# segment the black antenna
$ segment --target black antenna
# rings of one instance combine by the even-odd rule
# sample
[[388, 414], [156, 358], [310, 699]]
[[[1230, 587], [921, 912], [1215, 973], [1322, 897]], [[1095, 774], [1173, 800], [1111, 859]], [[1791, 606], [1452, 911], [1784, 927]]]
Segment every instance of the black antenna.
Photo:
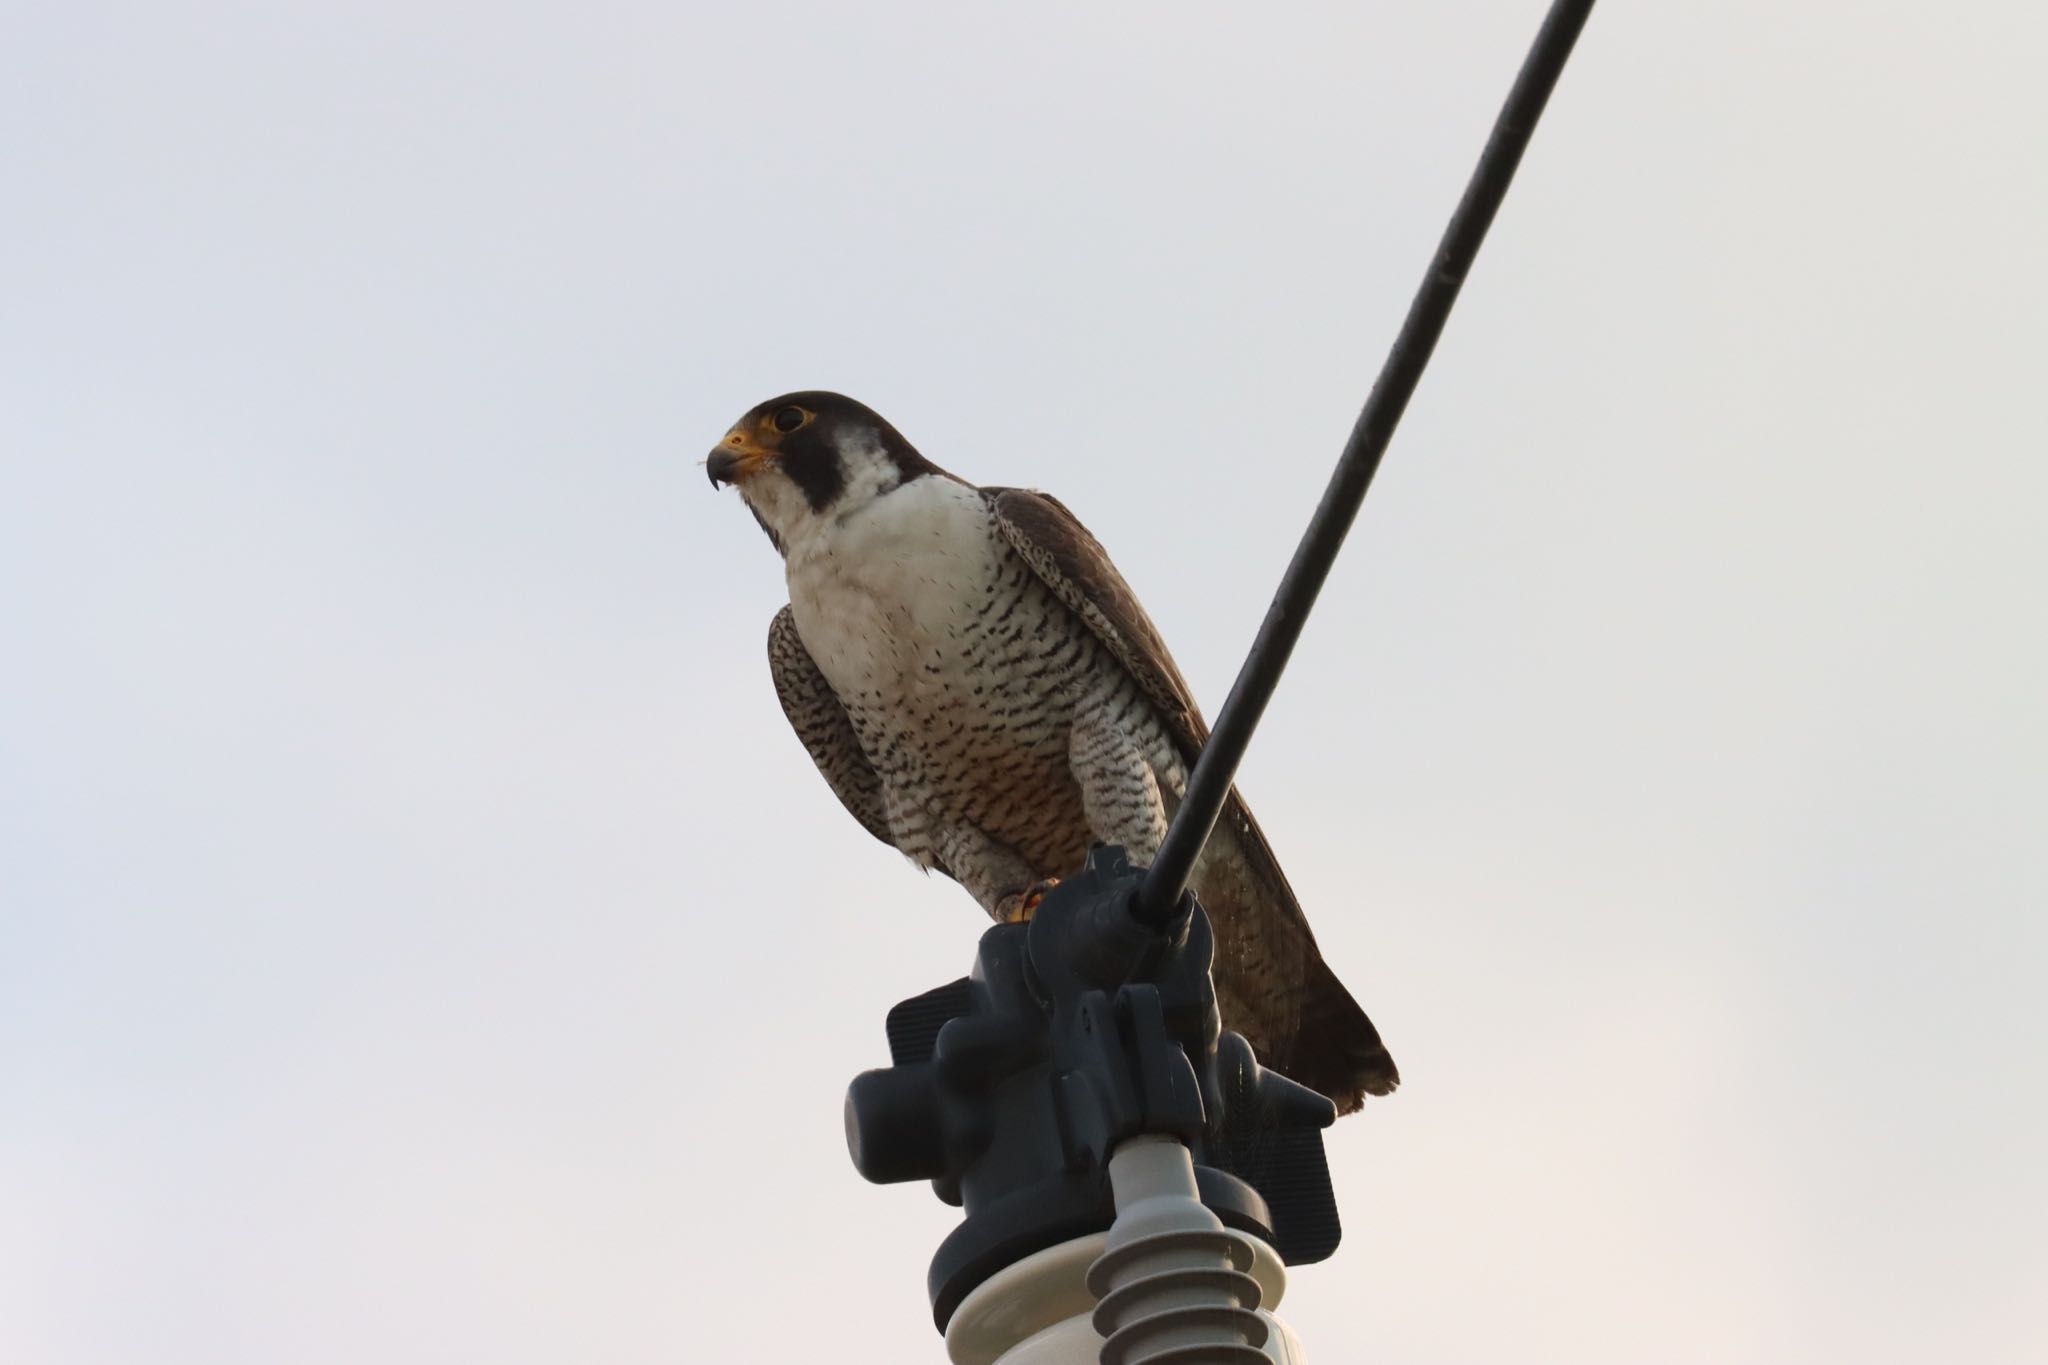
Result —
[[1162, 924], [1177, 907], [1193, 866], [1222, 810], [1237, 769], [1367, 491], [1384, 452], [1423, 371], [1539, 119], [1593, 5], [1593, 0], [1555, 0], [1497, 119], [1485, 149], [1292, 560], [1188, 782], [1181, 804], [1137, 896], [1136, 915], [1147, 924]]

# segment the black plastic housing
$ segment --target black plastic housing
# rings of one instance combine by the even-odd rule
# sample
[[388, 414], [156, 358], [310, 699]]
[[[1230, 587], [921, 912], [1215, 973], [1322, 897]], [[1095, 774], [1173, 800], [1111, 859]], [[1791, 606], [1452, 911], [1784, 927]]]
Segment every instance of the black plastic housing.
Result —
[[1142, 875], [1117, 848], [1099, 847], [1081, 873], [1049, 891], [1029, 925], [999, 925], [983, 935], [972, 975], [900, 1003], [887, 1017], [893, 1066], [856, 1077], [846, 1099], [846, 1129], [851, 1158], [865, 1178], [887, 1183], [929, 1178], [941, 1199], [964, 1207], [967, 1217], [937, 1249], [927, 1283], [941, 1332], [962, 1299], [986, 1278], [1027, 1254], [1110, 1226], [1115, 1217], [1106, 1164], [1117, 1143], [1141, 1133], [1175, 1135], [1191, 1148], [1202, 1199], [1226, 1224], [1268, 1240], [1290, 1264], [1327, 1258], [1342, 1237], [1320, 1134], [1336, 1115], [1328, 1099], [1260, 1066], [1242, 1037], [1221, 1030], [1210, 973], [1214, 948], [1208, 918], [1190, 895], [1160, 928], [1147, 927], [1131, 912]]

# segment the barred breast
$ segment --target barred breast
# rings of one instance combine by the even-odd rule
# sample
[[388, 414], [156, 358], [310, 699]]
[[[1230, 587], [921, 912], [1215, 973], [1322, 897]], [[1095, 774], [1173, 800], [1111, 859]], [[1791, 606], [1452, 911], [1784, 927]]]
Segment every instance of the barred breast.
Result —
[[[892, 833], [899, 847], [928, 866], [968, 828], [1015, 852], [1038, 878], [1073, 870], [1101, 832], [1091, 831], [1071, 749], [1077, 716], [1108, 717], [1150, 739], [1142, 747], [1154, 761], [1172, 761], [1171, 785], [1180, 786], [1177, 756], [1134, 683], [1101, 643], [1050, 591], [997, 533], [990, 508], [977, 490], [948, 479], [914, 480], [848, 517], [815, 547], [788, 560], [792, 606], [798, 633], [847, 711], [856, 735], [889, 796]], [[1133, 801], [1143, 783], [1132, 773]]]

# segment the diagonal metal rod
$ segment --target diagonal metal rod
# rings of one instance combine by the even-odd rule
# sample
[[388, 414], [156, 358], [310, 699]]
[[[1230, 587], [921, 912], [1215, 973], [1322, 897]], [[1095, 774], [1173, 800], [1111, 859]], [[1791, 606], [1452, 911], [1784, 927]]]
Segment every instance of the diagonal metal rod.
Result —
[[1384, 452], [1425, 367], [1549, 97], [1591, 9], [1594, 0], [1555, 0], [1494, 125], [1492, 133], [1377, 379], [1190, 778], [1180, 806], [1138, 894], [1136, 913], [1146, 923], [1163, 924], [1176, 908], [1196, 860], [1221, 813], [1238, 766], [1369, 487]]

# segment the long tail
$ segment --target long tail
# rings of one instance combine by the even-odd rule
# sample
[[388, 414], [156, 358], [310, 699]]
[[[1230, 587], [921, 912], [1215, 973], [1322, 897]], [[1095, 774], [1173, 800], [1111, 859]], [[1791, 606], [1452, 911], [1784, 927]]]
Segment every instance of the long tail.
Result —
[[1215, 977], [1223, 1025], [1246, 1036], [1264, 1064], [1330, 1097], [1342, 1114], [1357, 1110], [1367, 1095], [1386, 1096], [1399, 1085], [1399, 1072], [1373, 1023], [1323, 960], [1305, 918], [1260, 829], [1234, 794], [1196, 867], [1193, 884], [1215, 927], [1217, 943]]
[[1341, 1114], [1357, 1110], [1367, 1095], [1386, 1096], [1399, 1085], [1399, 1071], [1373, 1023], [1326, 964], [1318, 960], [1312, 970], [1299, 1026], [1290, 1041], [1277, 1050], [1271, 1064], [1274, 1069], [1332, 1098]]

